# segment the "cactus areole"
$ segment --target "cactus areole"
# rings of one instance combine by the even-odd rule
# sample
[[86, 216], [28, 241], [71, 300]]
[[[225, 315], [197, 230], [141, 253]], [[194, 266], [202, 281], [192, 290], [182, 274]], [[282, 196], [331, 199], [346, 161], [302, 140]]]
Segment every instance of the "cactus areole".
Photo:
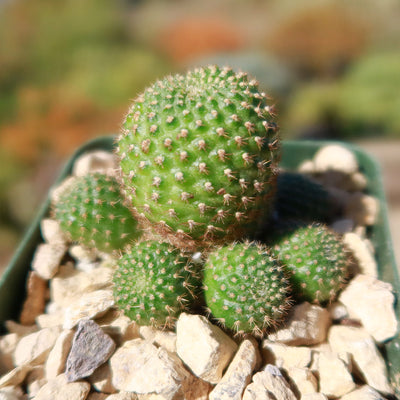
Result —
[[278, 128], [273, 121], [273, 113], [266, 94], [259, 91], [257, 82], [248, 78], [246, 73], [233, 71], [229, 68], [209, 67], [192, 70], [185, 75], [169, 76], [146, 89], [133, 103], [125, 119], [116, 151], [120, 161], [121, 177], [127, 199], [131, 202], [133, 211], [144, 221], [151, 224], [164, 234], [170, 233], [186, 242], [204, 243], [209, 241], [228, 240], [240, 237], [244, 226], [256, 220], [261, 212], [269, 208], [271, 195], [275, 186], [275, 171], [279, 156]]

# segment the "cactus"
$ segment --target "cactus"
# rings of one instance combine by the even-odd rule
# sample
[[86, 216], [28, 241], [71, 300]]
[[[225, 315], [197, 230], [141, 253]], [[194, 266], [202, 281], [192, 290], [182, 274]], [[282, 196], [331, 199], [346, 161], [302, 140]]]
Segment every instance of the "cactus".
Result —
[[225, 326], [240, 334], [251, 332], [256, 335], [262, 335], [268, 327], [276, 325], [284, 315], [290, 304], [288, 282], [279, 263], [271, 255], [266, 246], [252, 242], [236, 243], [218, 248], [210, 253], [204, 269], [204, 290], [205, 300], [210, 313]]
[[115, 252], [122, 249], [125, 245], [138, 239], [141, 233], [137, 221], [132, 215], [129, 209], [123, 203], [119, 185], [115, 178], [98, 173], [73, 178], [72, 183], [62, 190], [57, 199], [52, 206], [52, 213], [55, 219], [59, 221], [61, 227], [70, 240], [106, 252]]
[[113, 279], [114, 283], [114, 297], [119, 308], [131, 319], [144, 324], [150, 324], [156, 327], [171, 327], [179, 314], [183, 311], [188, 310], [189, 305], [193, 303], [199, 286], [197, 274], [186, 256], [169, 244], [155, 241], [139, 242], [135, 247], [127, 248], [119, 260]]
[[182, 239], [179, 243], [185, 245], [192, 243], [203, 244], [208, 242], [230, 240], [241, 237], [246, 225], [257, 219], [260, 213], [269, 209], [275, 184], [275, 169], [279, 156], [279, 143], [276, 125], [273, 121], [273, 108], [267, 105], [267, 95], [258, 91], [257, 81], [249, 80], [245, 73], [235, 73], [229, 68], [209, 67], [192, 70], [185, 75], [171, 76], [157, 82], [136, 99], [126, 117], [116, 151], [120, 164], [122, 179], [126, 198], [132, 203], [132, 209], [139, 217], [165, 235], [170, 233]]
[[305, 175], [295, 172], [280, 172], [277, 178], [277, 189], [274, 204], [279, 217], [283, 219], [294, 219], [311, 222], [315, 221], [326, 222], [331, 220], [335, 213], [336, 208], [332, 198], [327, 190], [320, 184], [312, 180]]
[[349, 256], [342, 241], [338, 235], [322, 224], [309, 224], [292, 229], [280, 234], [274, 241], [272, 248], [273, 253], [284, 265], [290, 274], [290, 281], [292, 288], [293, 297], [300, 301], [306, 301], [318, 303], [325, 303], [334, 300], [344, 283], [348, 272]]

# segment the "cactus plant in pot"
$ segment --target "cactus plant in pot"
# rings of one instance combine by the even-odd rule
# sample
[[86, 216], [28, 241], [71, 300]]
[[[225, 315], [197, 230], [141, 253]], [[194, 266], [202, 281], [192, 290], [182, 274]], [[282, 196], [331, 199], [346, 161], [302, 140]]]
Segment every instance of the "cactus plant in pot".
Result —
[[[10, 287], [15, 284], [23, 285], [29, 260], [34, 256], [25, 300], [14, 300], [14, 310], [0, 310], [8, 332], [0, 340], [16, 341], [7, 352], [8, 371], [0, 380], [0, 387], [27, 391], [31, 397], [44, 398], [57, 385], [58, 394], [78, 386], [84, 399], [101, 392], [106, 396], [158, 396], [162, 398], [221, 398], [230, 390], [239, 398], [253, 398], [257, 391], [268, 393], [277, 379], [290, 399], [320, 392], [320, 396], [337, 397], [369, 391], [389, 398], [394, 393], [385, 368], [395, 375], [395, 347], [397, 322], [391, 286], [379, 280], [391, 281], [397, 291], [398, 283], [387, 234], [385, 207], [370, 211], [384, 196], [375, 165], [360, 149], [336, 144], [281, 141], [269, 98], [247, 74], [212, 65], [157, 81], [133, 102], [125, 118], [120, 136], [100, 139], [85, 146], [67, 168], [3, 278], [1, 289], [2, 304], [12, 298]], [[353, 304], [366, 287], [371, 287], [373, 299], [380, 294], [388, 325], [379, 335], [372, 332], [377, 327]], [[84, 157], [99, 157], [93, 150], [110, 151], [101, 171], [86, 167], [76, 173]], [[359, 250], [367, 247], [374, 242], [381, 276], [371, 267]], [[307, 357], [301, 365], [279, 353], [280, 346]], [[34, 307], [31, 300], [40, 296], [32, 287], [36, 284], [44, 288], [40, 305]], [[355, 351], [360, 340], [368, 349], [368, 361]], [[99, 349], [112, 341], [109, 353], [92, 351], [82, 343], [93, 343], [92, 348]], [[14, 324], [22, 305], [22, 315], [29, 315], [31, 323]], [[342, 373], [341, 383], [327, 377], [327, 369]], [[345, 346], [345, 357], [338, 347], [343, 334], [351, 339]], [[40, 220], [45, 243], [37, 247]], [[387, 348], [386, 367], [380, 349]], [[44, 343], [42, 351], [29, 344]], [[377, 364], [371, 377], [371, 359]]]

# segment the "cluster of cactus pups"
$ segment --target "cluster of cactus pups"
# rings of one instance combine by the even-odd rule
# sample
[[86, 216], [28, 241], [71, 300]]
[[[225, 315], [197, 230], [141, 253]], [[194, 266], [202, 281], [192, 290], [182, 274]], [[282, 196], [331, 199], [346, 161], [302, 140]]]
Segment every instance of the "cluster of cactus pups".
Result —
[[[80, 178], [66, 188], [53, 205], [53, 214], [72, 241], [119, 255], [114, 276], [114, 291], [117, 305], [131, 318], [140, 323], [171, 327], [181, 311], [202, 310], [227, 328], [238, 333], [250, 332], [260, 335], [283, 319], [293, 302], [304, 300], [323, 304], [333, 299], [342, 286], [346, 272], [348, 259], [340, 239], [322, 223], [311, 222], [307, 225], [294, 223], [284, 224], [285, 228], [273, 229], [277, 222], [303, 216], [310, 222], [312, 209], [318, 211], [315, 219], [323, 222], [329, 218], [329, 197], [322, 187], [297, 174], [279, 175], [280, 141], [268, 95], [259, 91], [257, 82], [248, 78], [247, 74], [216, 66], [194, 69], [185, 75], [171, 76], [156, 82], [134, 101], [124, 121], [121, 135], [117, 139], [115, 152], [119, 163], [117, 179], [95, 174]], [[274, 230], [275, 235], [268, 235], [265, 230]]]

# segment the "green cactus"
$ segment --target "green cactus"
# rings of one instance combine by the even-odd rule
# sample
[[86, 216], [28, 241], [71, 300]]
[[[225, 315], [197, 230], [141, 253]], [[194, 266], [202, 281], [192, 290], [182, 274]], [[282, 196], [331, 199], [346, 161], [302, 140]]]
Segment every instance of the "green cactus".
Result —
[[256, 335], [262, 335], [268, 327], [276, 325], [282, 318], [290, 305], [288, 281], [284, 274], [281, 266], [271, 255], [266, 246], [252, 242], [244, 242], [223, 246], [210, 253], [204, 269], [204, 294], [206, 303], [210, 313], [226, 327], [235, 331], [240, 334], [251, 332]]
[[277, 189], [274, 203], [276, 211], [280, 219], [293, 219], [311, 222], [315, 221], [324, 222], [330, 221], [335, 214], [337, 208], [329, 192], [320, 184], [312, 180], [303, 174], [295, 172], [280, 172], [277, 178]]
[[152, 224], [164, 235], [170, 233], [183, 239], [180, 243], [186, 245], [193, 242], [203, 244], [208, 241], [225, 240], [241, 237], [245, 225], [257, 219], [260, 213], [269, 209], [271, 195], [275, 186], [275, 170], [279, 155], [279, 143], [276, 125], [273, 121], [273, 110], [267, 103], [267, 95], [258, 91], [257, 81], [249, 80], [245, 73], [236, 73], [228, 68], [210, 67], [192, 70], [185, 75], [171, 76], [157, 82], [136, 99], [126, 117], [116, 152], [119, 158], [125, 195], [132, 203], [134, 212], [146, 222]]
[[115, 178], [98, 173], [73, 178], [73, 182], [64, 189], [57, 200], [52, 204], [52, 214], [66, 233], [70, 240], [98, 250], [111, 253], [123, 249], [123, 247], [139, 238], [141, 234], [137, 221], [132, 215], [129, 209], [123, 203], [119, 185]]
[[308, 225], [303, 225], [280, 234], [275, 239], [272, 248], [273, 254], [282, 262], [289, 273], [289, 277], [292, 288], [293, 297], [300, 301], [306, 301], [318, 303], [325, 303], [334, 300], [340, 290], [343, 286], [348, 272], [349, 256], [342, 241], [338, 235], [322, 224], [310, 224]]
[[181, 312], [187, 310], [196, 298], [199, 286], [197, 274], [187, 257], [169, 244], [155, 241], [139, 242], [134, 248], [127, 248], [118, 262], [118, 266], [113, 278], [114, 284], [114, 297], [119, 308], [130, 318], [142, 324], [150, 324], [156, 327], [171, 327]]

